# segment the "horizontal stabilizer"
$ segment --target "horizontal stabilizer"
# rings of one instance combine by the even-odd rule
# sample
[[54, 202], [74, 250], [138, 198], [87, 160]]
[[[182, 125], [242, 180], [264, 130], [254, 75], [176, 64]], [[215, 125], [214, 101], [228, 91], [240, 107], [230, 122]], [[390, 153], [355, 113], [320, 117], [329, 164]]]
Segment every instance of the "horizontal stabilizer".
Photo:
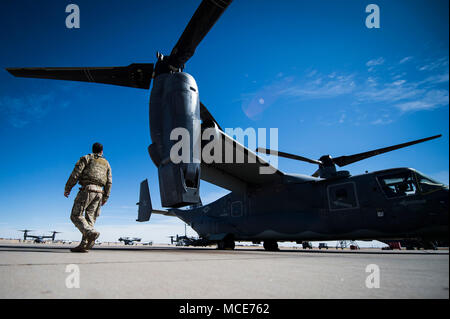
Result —
[[99, 83], [138, 88], [145, 89], [149, 89], [152, 77], [153, 69], [153, 64], [149, 63], [143, 64], [130, 64], [129, 66], [121, 67], [49, 67], [27, 68], [7, 68], [6, 70], [13, 75], [17, 77], [37, 78], [61, 80], [78, 81]]

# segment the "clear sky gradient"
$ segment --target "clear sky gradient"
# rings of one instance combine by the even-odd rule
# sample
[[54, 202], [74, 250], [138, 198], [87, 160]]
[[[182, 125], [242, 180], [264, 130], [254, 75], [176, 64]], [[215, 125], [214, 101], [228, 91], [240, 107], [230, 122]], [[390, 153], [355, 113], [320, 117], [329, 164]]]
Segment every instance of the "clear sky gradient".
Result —
[[[443, 133], [439, 139], [349, 165], [348, 170], [353, 174], [395, 167], [412, 167], [447, 184], [449, 173], [449, 128], [448, 1], [391, 0], [387, 1], [305, 1], [235, 0], [200, 45], [185, 70], [197, 79], [201, 99], [223, 128], [279, 128], [279, 150], [314, 158], [327, 154], [334, 156], [348, 155]], [[154, 206], [160, 207], [157, 171], [146, 152], [150, 141], [148, 117], [149, 91], [98, 84], [15, 78], [5, 71], [4, 67], [47, 66], [123, 66], [133, 63], [154, 63], [156, 50], [169, 54], [199, 4], [199, 0], [156, 0], [116, 1], [108, 0], [46, 1], [2, 0], [0, 4], [0, 169], [0, 237], [20, 237], [18, 229], [29, 228], [41, 233], [53, 230], [64, 231], [56, 237], [78, 240], [79, 234], [69, 220], [70, 212], [77, 188], [67, 200], [63, 195], [64, 185], [77, 159], [88, 152], [95, 141], [103, 143], [105, 156], [112, 166], [113, 182], [111, 197], [97, 223], [103, 241], [115, 241], [121, 236], [139, 236], [145, 241], [168, 242], [167, 236], [184, 232], [183, 222], [169, 217], [153, 216], [150, 223], [135, 223], [140, 180], [148, 178]], [[312, 174], [317, 168], [313, 165], [280, 158], [278, 167], [284, 172]], [[381, 29], [369, 29], [365, 27], [366, 5], [376, 3], [381, 11]], [[67, 29], [65, 7], [70, 3], [77, 3], [81, 12], [80, 29]], [[201, 191], [203, 202], [210, 202], [228, 192], [202, 182]]]

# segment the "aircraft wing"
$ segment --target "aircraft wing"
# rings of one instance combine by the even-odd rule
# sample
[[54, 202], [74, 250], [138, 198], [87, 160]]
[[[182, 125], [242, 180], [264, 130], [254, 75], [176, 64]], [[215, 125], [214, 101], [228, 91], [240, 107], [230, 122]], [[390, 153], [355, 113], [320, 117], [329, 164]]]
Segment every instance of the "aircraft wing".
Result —
[[[206, 141], [202, 141], [202, 149], [205, 153], [205, 146], [209, 149], [214, 148], [213, 143], [221, 143], [216, 145], [216, 150], [222, 149], [220, 156], [214, 157], [214, 161], [208, 161], [207, 163], [202, 155], [201, 172], [201, 179], [231, 191], [240, 192], [245, 192], [247, 186], [277, 183], [282, 181], [284, 175], [285, 174], [265, 161], [253, 151], [244, 146], [234, 139], [226, 134], [220, 127], [205, 106], [201, 103], [202, 136], [205, 129], [210, 129], [215, 142], [211, 142], [212, 138]], [[227, 156], [232, 149], [232, 160]]]

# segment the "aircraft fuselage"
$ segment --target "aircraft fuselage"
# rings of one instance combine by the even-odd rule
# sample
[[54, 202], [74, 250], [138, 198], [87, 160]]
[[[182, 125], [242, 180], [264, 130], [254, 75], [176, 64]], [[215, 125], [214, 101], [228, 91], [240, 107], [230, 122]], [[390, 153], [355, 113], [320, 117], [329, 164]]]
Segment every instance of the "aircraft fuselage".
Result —
[[[252, 241], [272, 240], [286, 241], [358, 239], [407, 238], [421, 238], [434, 239], [448, 237], [448, 187], [420, 183], [421, 175], [412, 169], [400, 168], [337, 179], [330, 179], [296, 183], [294, 178], [285, 183], [258, 188], [249, 188], [246, 195], [231, 193], [210, 204], [191, 210], [173, 210], [176, 215], [189, 224], [203, 239], [220, 240], [229, 235], [235, 240]], [[409, 183], [406, 187], [402, 182]], [[394, 194], [387, 192], [393, 190]]]

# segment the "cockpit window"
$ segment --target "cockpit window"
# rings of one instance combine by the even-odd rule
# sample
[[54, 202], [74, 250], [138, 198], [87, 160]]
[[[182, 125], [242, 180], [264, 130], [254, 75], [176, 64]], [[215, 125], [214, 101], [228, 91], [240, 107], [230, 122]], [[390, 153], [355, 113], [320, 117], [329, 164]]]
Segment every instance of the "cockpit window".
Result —
[[405, 172], [388, 175], [377, 177], [383, 190], [387, 197], [392, 198], [397, 197], [410, 196], [418, 193], [415, 179], [411, 171], [407, 171]]
[[427, 177], [420, 173], [416, 173], [417, 177], [417, 179], [420, 188], [423, 193], [427, 193], [435, 190], [443, 188], [444, 185], [428, 177]]

